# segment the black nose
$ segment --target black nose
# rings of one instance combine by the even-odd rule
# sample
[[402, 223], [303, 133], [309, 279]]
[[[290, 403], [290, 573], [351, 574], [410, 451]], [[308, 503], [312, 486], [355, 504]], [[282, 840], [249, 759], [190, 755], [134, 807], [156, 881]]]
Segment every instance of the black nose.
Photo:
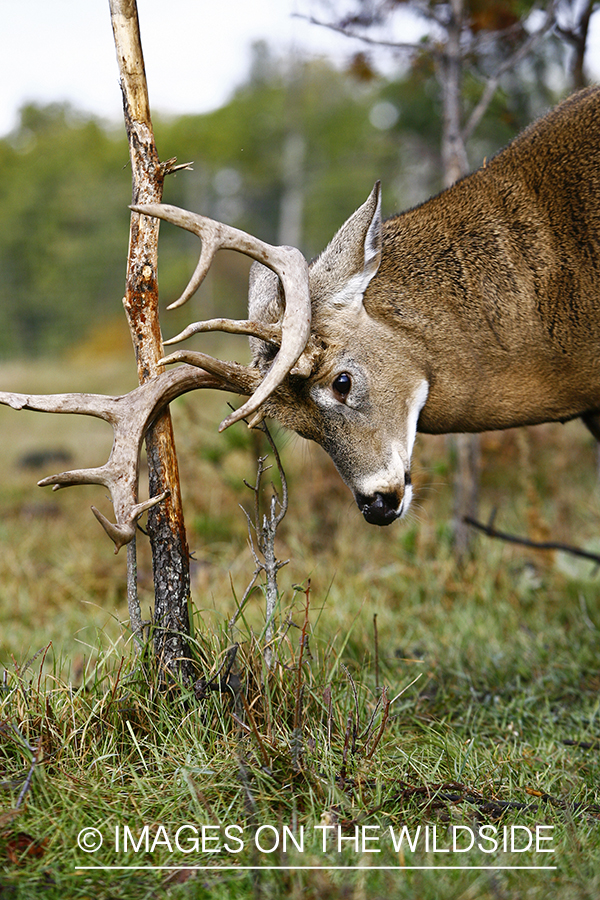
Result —
[[399, 515], [398, 510], [400, 501], [396, 493], [381, 493], [377, 492], [373, 496], [369, 497], [360, 494], [356, 496], [357, 503], [365, 519], [368, 523], [382, 526], [390, 525]]

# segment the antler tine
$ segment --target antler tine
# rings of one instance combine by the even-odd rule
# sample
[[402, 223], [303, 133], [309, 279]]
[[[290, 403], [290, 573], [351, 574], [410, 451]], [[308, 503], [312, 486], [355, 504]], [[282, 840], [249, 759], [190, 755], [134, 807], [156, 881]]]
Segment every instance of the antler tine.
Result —
[[163, 373], [123, 396], [108, 396], [93, 394], [32, 395], [0, 392], [0, 403], [18, 410], [27, 409], [45, 412], [73, 413], [93, 416], [103, 419], [112, 425], [114, 434], [113, 446], [107, 462], [102, 466], [65, 472], [42, 479], [38, 484], [42, 486], [53, 485], [54, 490], [78, 484], [100, 484], [109, 489], [117, 523], [111, 523], [93, 506], [93, 512], [115, 544], [115, 553], [134, 537], [137, 520], [145, 510], [166, 498], [168, 491], [139, 504], [137, 496], [140, 448], [147, 428], [162, 408], [179, 395], [198, 388], [216, 388], [237, 393], [249, 392], [248, 381], [242, 377], [243, 373], [224, 369], [222, 376], [191, 366], [181, 366], [176, 369]]
[[164, 219], [195, 234], [201, 238], [202, 244], [200, 257], [195, 270], [186, 288], [180, 297], [168, 306], [168, 309], [178, 308], [187, 302], [200, 286], [206, 275], [219, 248], [226, 246], [221, 238], [221, 223], [166, 204], [131, 205], [130, 210], [146, 215]]
[[120, 396], [81, 394], [34, 395], [0, 392], [0, 403], [18, 409], [91, 415], [105, 420], [113, 426], [114, 438], [108, 461], [102, 466], [59, 473], [40, 480], [39, 486], [52, 485], [54, 490], [77, 484], [101, 484], [109, 489], [117, 522], [112, 523], [93, 506], [93, 512], [115, 544], [115, 552], [134, 538], [137, 518], [149, 507], [167, 498], [169, 490], [140, 504], [137, 499], [140, 449], [147, 427], [163, 407], [185, 392], [205, 387], [252, 395], [250, 399], [221, 423], [220, 430], [256, 411], [292, 369], [306, 347], [310, 333], [310, 302], [308, 288], [308, 266], [300, 251], [293, 248], [271, 246], [238, 230], [173, 207], [158, 205], [132, 207], [135, 211], [168, 219], [199, 235], [203, 243], [200, 259], [190, 284], [176, 305], [181, 305], [199, 286], [217, 250], [221, 248], [235, 249], [248, 255], [272, 269], [282, 281], [286, 303], [281, 326], [248, 321], [215, 320], [192, 325], [176, 339], [181, 339], [196, 331], [219, 330], [248, 334], [273, 343], [280, 343], [280, 348], [265, 378], [260, 383], [260, 373], [253, 367], [220, 361], [199, 353], [178, 353], [166, 358], [164, 362], [190, 361], [191, 365], [183, 365], [169, 372], [164, 372], [127, 394]]
[[238, 250], [262, 262], [265, 250], [268, 246], [244, 232], [211, 219], [168, 204], [144, 204], [131, 206], [132, 211], [166, 220], [197, 235], [201, 240], [202, 244], [200, 257], [195, 270], [186, 288], [180, 297], [167, 307], [173, 309], [182, 306], [196, 291], [206, 276], [216, 252], [220, 249]]
[[[270, 245], [240, 230], [176, 207], [161, 204], [132, 205], [132, 211], [166, 220], [198, 235], [202, 241], [202, 251], [195, 271], [184, 293], [170, 308], [181, 305], [193, 294], [202, 281], [215, 254], [218, 249], [231, 249], [241, 252], [268, 267], [278, 275], [282, 283], [285, 297], [285, 309], [281, 326], [281, 345], [270, 369], [250, 399], [221, 423], [219, 432], [242, 419], [255, 413], [288, 375], [306, 347], [310, 336], [311, 310], [308, 280], [308, 265], [303, 255], [296, 248]], [[237, 333], [250, 333], [248, 323]]]
[[190, 324], [182, 332], [168, 340], [163, 341], [164, 345], [170, 345], [183, 341], [195, 334], [216, 331], [235, 334], [244, 334], [256, 337], [273, 344], [281, 345], [281, 327], [275, 324], [261, 323], [250, 320], [233, 320], [221, 318], [216, 318]]
[[166, 365], [179, 362], [185, 363], [200, 368], [219, 379], [222, 387], [228, 385], [230, 390], [246, 395], [250, 395], [256, 390], [260, 383], [260, 373], [251, 366], [246, 366], [233, 362], [226, 362], [197, 351], [187, 351], [181, 350], [160, 359], [158, 365]]

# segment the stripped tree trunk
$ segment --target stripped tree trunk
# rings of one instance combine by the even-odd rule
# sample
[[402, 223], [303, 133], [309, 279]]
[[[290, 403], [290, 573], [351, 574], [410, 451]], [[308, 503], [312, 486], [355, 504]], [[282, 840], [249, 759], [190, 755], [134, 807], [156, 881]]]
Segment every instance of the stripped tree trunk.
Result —
[[[193, 675], [187, 638], [190, 631], [189, 603], [190, 593], [189, 554], [184, 526], [178, 469], [170, 414], [167, 409], [150, 428], [146, 436], [150, 497], [168, 491], [168, 499], [149, 510], [148, 527], [153, 561], [155, 604], [153, 621], [155, 650], [165, 682], [175, 675], [186, 680]], [[140, 37], [136, 0], [110, 0], [111, 17], [120, 74], [125, 122], [129, 144], [132, 173], [132, 204], [160, 202], [168, 164], [161, 164], [155, 146]], [[157, 362], [163, 355], [158, 305], [157, 260], [159, 222], [132, 212], [124, 305], [136, 356], [139, 382], [144, 383], [165, 370]]]

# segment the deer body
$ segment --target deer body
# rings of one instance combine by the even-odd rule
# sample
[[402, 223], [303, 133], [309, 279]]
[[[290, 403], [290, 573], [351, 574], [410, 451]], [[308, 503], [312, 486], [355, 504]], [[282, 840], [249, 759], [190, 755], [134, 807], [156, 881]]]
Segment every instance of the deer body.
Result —
[[396, 357], [402, 359], [416, 340], [420, 342], [430, 391], [419, 420], [419, 430], [427, 432], [477, 431], [572, 418], [600, 405], [600, 91], [592, 90], [561, 106], [527, 131], [483, 168], [419, 208], [384, 222], [381, 264], [364, 297], [365, 307], [374, 318], [388, 323]]
[[[325, 446], [369, 522], [387, 525], [406, 510], [410, 497], [409, 464], [415, 433], [473, 432], [582, 417], [596, 434], [595, 416], [600, 409], [600, 89], [591, 88], [570, 98], [528, 129], [488, 164], [423, 205], [381, 223], [378, 186], [310, 268], [313, 360], [309, 377], [291, 376], [266, 402], [264, 410], [301, 434]], [[270, 274], [250, 292], [250, 316], [267, 321], [277, 316], [276, 285]], [[253, 341], [256, 364], [264, 371], [270, 363], [270, 350], [265, 342]], [[336, 378], [344, 374], [345, 395], [336, 390]]]

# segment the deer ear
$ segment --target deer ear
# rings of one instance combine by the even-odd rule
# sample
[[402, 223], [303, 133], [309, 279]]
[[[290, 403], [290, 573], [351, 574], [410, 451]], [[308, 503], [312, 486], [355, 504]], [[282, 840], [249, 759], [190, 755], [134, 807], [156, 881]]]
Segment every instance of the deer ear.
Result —
[[339, 309], [362, 303], [362, 297], [369, 283], [378, 270], [381, 258], [382, 231], [381, 208], [381, 188], [378, 180], [366, 201], [342, 226], [327, 247], [311, 267], [309, 274], [312, 306], [323, 304]]

